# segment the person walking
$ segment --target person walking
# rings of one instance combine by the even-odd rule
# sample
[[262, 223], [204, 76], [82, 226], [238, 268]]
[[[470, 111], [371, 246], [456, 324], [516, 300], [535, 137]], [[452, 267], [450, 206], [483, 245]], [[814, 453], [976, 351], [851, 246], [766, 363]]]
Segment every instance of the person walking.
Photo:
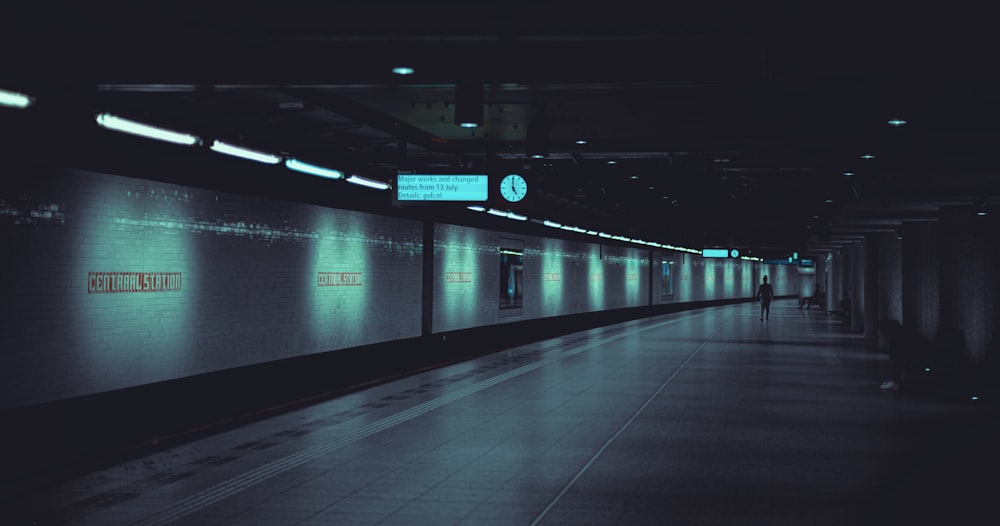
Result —
[[890, 378], [879, 386], [884, 391], [896, 391], [900, 389], [904, 368], [904, 353], [907, 346], [906, 335], [902, 326], [897, 320], [891, 319], [884, 319], [879, 321], [879, 330], [886, 339], [886, 347], [888, 351], [890, 366]]
[[762, 282], [759, 287], [755, 299], [759, 300], [761, 305], [760, 320], [763, 321], [769, 318], [769, 312], [770, 304], [774, 297], [774, 293], [772, 285], [768, 283], [768, 278], [765, 274], [762, 279]]

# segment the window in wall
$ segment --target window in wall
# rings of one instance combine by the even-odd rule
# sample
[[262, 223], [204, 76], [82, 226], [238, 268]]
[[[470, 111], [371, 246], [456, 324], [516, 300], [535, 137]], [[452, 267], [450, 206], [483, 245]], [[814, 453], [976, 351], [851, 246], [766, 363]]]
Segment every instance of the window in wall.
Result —
[[675, 261], [669, 260], [663, 260], [661, 265], [662, 267], [661, 292], [661, 298], [672, 298], [674, 294], [673, 283], [673, 276], [672, 267]]
[[500, 272], [499, 305], [500, 309], [508, 309], [521, 308], [523, 300], [523, 249], [500, 248]]

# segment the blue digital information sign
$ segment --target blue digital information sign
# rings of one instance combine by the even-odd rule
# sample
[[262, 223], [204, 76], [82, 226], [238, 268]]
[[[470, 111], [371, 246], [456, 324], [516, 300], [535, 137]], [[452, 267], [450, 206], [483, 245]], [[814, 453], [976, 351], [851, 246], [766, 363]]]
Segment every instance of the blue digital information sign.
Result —
[[702, 251], [702, 257], [707, 258], [728, 258], [730, 253], [729, 249], [725, 248], [704, 248]]
[[403, 203], [408, 202], [484, 202], [488, 200], [489, 188], [488, 176], [484, 174], [398, 174], [396, 182], [396, 201]]

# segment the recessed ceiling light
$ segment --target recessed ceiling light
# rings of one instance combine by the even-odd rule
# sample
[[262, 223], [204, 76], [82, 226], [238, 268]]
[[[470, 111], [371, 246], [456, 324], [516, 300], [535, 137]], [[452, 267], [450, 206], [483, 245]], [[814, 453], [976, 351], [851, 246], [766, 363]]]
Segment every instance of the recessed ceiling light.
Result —
[[397, 66], [392, 69], [392, 72], [397, 75], [410, 75], [415, 72], [413, 68], [405, 66]]
[[895, 118], [893, 119], [888, 120], [888, 124], [891, 126], [896, 127], [900, 127], [907, 124], [907, 121], [902, 119]]
[[617, 164], [617, 161], [613, 160], [609, 160], [608, 159], [607, 164], [614, 165], [612, 164]]
[[581, 145], [587, 144], [587, 141], [583, 139], [579, 139], [575, 141], [576, 144]]
[[853, 172], [845, 171], [842, 175], [846, 177], [853, 177], [855, 174]]
[[864, 154], [859, 157], [862, 159], [870, 160], [875, 158], [877, 156], [870, 154]]

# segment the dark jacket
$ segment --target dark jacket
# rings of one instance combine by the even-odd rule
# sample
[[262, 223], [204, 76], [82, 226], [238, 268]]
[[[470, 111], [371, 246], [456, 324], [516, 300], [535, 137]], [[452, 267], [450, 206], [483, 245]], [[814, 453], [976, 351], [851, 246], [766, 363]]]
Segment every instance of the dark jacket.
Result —
[[773, 287], [768, 283], [761, 283], [758, 289], [757, 298], [763, 302], [767, 303], [771, 302], [774, 296]]

